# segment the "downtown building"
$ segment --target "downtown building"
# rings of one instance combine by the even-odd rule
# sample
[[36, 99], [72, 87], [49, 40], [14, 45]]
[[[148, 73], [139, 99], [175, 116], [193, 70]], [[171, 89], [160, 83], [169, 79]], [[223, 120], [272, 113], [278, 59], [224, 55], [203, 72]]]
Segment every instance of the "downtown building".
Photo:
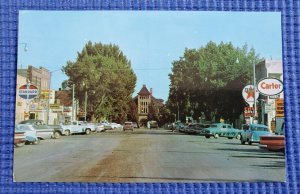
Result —
[[[47, 113], [48, 104], [54, 103], [54, 91], [49, 91], [50, 87], [50, 72], [47, 68], [41, 67], [37, 68], [32, 66], [28, 66], [28, 68], [24, 69], [17, 69], [16, 100], [16, 122], [19, 122], [23, 120], [32, 119], [40, 119], [47, 122], [48, 111]], [[28, 83], [32, 84], [38, 88], [38, 96], [32, 99], [28, 100], [21, 98], [18, 94], [18, 90], [20, 86], [28, 84]], [[48, 101], [49, 98], [49, 102]]]
[[[62, 100], [62, 103], [60, 103], [60, 99], [65, 99], [65, 95], [58, 91], [58, 93], [54, 90], [50, 88], [51, 72], [47, 69], [43, 67], [37, 68], [29, 65], [27, 69], [17, 69], [16, 100], [16, 123], [20, 123], [18, 122], [29, 119], [38, 119], [42, 120], [46, 123], [51, 124], [57, 124], [65, 122], [66, 118], [69, 121], [72, 114], [72, 107], [66, 102]], [[18, 89], [23, 85], [27, 85], [25, 84], [30, 83], [38, 88], [38, 94], [35, 98], [28, 100], [21, 98], [18, 94]]]
[[[280, 94], [272, 96], [263, 96], [261, 93], [258, 99], [258, 104], [259, 108], [258, 115], [258, 122], [266, 125], [273, 131], [274, 131], [276, 127], [277, 129], [282, 127], [281, 126], [284, 121], [284, 92], [281, 92]], [[266, 59], [256, 64], [255, 74], [257, 83], [262, 79], [265, 78], [275, 78], [283, 82], [283, 68], [282, 61], [280, 60], [268, 60]]]
[[143, 123], [143, 120], [146, 121], [148, 120], [148, 116], [150, 109], [149, 105], [153, 105], [153, 106], [159, 114], [159, 109], [164, 106], [163, 101], [162, 99], [158, 99], [153, 96], [153, 92], [152, 88], [150, 88], [150, 92], [148, 89], [145, 84], [144, 84], [140, 91], [139, 91], [137, 96], [133, 98], [133, 100], [135, 103], [137, 107], [137, 122], [139, 123]]

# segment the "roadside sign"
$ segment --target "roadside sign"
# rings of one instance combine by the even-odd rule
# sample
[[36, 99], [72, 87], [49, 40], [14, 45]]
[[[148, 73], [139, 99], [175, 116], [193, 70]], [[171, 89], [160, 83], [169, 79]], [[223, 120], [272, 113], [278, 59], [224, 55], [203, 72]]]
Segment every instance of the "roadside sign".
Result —
[[276, 117], [284, 117], [284, 103], [283, 99], [277, 99], [275, 102]]
[[279, 94], [283, 91], [283, 82], [281, 80], [274, 78], [262, 78], [257, 84], [257, 88], [259, 92], [263, 95], [268, 96], [273, 96]]
[[276, 99], [280, 98], [280, 94], [275, 94], [277, 95], [273, 95], [269, 96], [269, 99]]
[[35, 86], [29, 83], [21, 86], [20, 85], [18, 92], [20, 97], [27, 100], [30, 99], [31, 99], [35, 98], [38, 94], [38, 88]]
[[58, 104], [51, 104], [49, 105], [50, 109], [59, 109], [60, 107], [60, 105]]
[[254, 112], [253, 107], [244, 107], [244, 117], [253, 117], [254, 116]]
[[254, 94], [254, 86], [252, 85], [248, 85], [244, 87], [242, 91], [242, 94], [245, 101], [251, 106], [253, 105], [254, 101], [254, 96], [256, 101], [257, 100], [259, 96], [259, 93], [257, 89], [256, 90]]
[[264, 107], [265, 109], [265, 113], [271, 112], [272, 111], [272, 107], [271, 104], [265, 104]]

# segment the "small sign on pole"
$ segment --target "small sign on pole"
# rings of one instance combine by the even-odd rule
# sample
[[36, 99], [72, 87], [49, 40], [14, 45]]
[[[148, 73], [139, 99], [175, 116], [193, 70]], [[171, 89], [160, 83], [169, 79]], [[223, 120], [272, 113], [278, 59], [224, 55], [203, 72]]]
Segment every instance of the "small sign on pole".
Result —
[[248, 85], [244, 87], [242, 91], [242, 94], [245, 101], [251, 106], [253, 106], [254, 102], [254, 97], [256, 101], [257, 100], [259, 95], [259, 93], [257, 89], [256, 90], [254, 94], [254, 86], [252, 85]]

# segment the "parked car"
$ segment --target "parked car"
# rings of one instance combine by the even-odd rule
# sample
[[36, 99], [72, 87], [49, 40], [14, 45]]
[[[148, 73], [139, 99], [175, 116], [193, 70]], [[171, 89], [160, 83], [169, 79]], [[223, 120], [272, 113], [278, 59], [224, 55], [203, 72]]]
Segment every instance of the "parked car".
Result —
[[19, 122], [19, 124], [23, 124], [32, 125], [37, 131], [37, 133], [46, 133], [44, 134], [52, 133], [52, 138], [57, 139], [61, 137], [62, 133], [62, 129], [60, 125], [48, 125], [42, 120], [32, 119], [28, 119], [30, 120], [26, 120]]
[[268, 126], [260, 124], [248, 124], [249, 126], [248, 128], [244, 128], [242, 132], [241, 133], [241, 139], [240, 137], [241, 144], [245, 144], [247, 141], [250, 146], [253, 143], [259, 143], [260, 141], [260, 136], [270, 135], [272, 134], [268, 128]]
[[96, 132], [104, 132], [106, 130], [103, 124], [100, 123], [96, 125]]
[[260, 142], [259, 147], [263, 149], [266, 149], [270, 151], [280, 151], [284, 152], [285, 150], [285, 136], [283, 135], [262, 135], [264, 136], [260, 136]]
[[139, 126], [136, 122], [132, 122], [133, 128], [139, 128]]
[[230, 139], [235, 138], [239, 130], [232, 127], [232, 125], [223, 123], [214, 123], [209, 126], [209, 127], [204, 129], [202, 135], [203, 135], [207, 138], [213, 137], [215, 138], [222, 137], [226, 137]]
[[109, 123], [109, 125], [110, 125], [112, 129], [121, 129], [124, 127], [120, 124], [116, 123]]
[[181, 132], [185, 132], [185, 128], [188, 126], [181, 122], [175, 122], [174, 125], [175, 130]]
[[275, 135], [268, 135], [260, 136], [260, 142], [259, 147], [263, 149], [266, 149], [270, 151], [280, 151], [284, 152], [285, 150], [285, 143], [284, 126], [284, 122], [283, 122], [280, 128], [275, 131]]
[[46, 133], [42, 132], [43, 133], [37, 133], [37, 130], [31, 125], [23, 124], [19, 124], [15, 126], [17, 127], [16, 128], [22, 131], [24, 131], [26, 142], [26, 144], [31, 144], [31, 143], [35, 145], [39, 144], [41, 139], [44, 139], [51, 138], [52, 134], [53, 135], [50, 131], [50, 133]]
[[15, 126], [14, 137], [14, 146], [19, 147], [21, 147], [25, 145], [26, 139], [25, 132], [16, 127]]
[[149, 129], [154, 128], [158, 128], [158, 124], [157, 121], [148, 121], [147, 124], [147, 128]]
[[210, 125], [208, 124], [203, 124], [199, 123], [201, 124], [193, 124], [193, 126], [191, 132], [194, 134], [198, 135], [202, 135], [204, 132], [203, 130], [210, 127]]
[[65, 125], [61, 125], [62, 131], [63, 134], [67, 136], [73, 134], [82, 133], [88, 135], [93, 131], [95, 131], [95, 125], [93, 124], [84, 123], [83, 121], [73, 121], [72, 123]]
[[133, 131], [133, 123], [131, 122], [125, 122], [123, 127], [123, 131], [129, 130]]
[[109, 122], [104, 120], [105, 121], [102, 121], [99, 123], [103, 125], [105, 130], [112, 130], [113, 129]]

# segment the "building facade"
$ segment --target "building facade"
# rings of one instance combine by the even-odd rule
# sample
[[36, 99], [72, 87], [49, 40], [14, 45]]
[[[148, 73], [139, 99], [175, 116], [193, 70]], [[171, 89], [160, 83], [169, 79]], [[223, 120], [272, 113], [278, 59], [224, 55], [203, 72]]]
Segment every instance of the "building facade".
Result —
[[[19, 98], [18, 91], [16, 99], [16, 122], [20, 122], [21, 120], [32, 119], [40, 119], [46, 122], [49, 117], [49, 124], [53, 124], [56, 116], [50, 109], [52, 103], [53, 105], [55, 98], [55, 91], [50, 89], [50, 83], [51, 75], [50, 71], [43, 67], [37, 68], [29, 65], [27, 69], [17, 69], [17, 91], [20, 86], [29, 83], [36, 86], [38, 89], [39, 94], [35, 98], [28, 100]], [[23, 105], [23, 106], [17, 106], [21, 104]], [[23, 111], [23, 116], [21, 115]]]
[[148, 115], [150, 110], [150, 106], [152, 102], [154, 108], [158, 111], [159, 111], [159, 108], [163, 106], [163, 100], [159, 99], [157, 99], [153, 96], [153, 92], [152, 88], [150, 88], [150, 92], [148, 89], [145, 84], [144, 84], [140, 91], [139, 91], [137, 96], [133, 99], [137, 106], [138, 121], [140, 124], [142, 120], [148, 120]]
[[[274, 130], [274, 127], [277, 128], [281, 125], [284, 120], [284, 114], [279, 113], [279, 109], [278, 105], [280, 104], [280, 109], [283, 110], [284, 108], [284, 103], [282, 103], [284, 100], [284, 92], [281, 92], [280, 94], [272, 96], [264, 96], [260, 94], [258, 102], [258, 106], [260, 106], [258, 118], [259, 122], [268, 125], [270, 129]], [[282, 81], [283, 83], [283, 70], [282, 61], [280, 60], [264, 60], [257, 64], [256, 65], [255, 73], [256, 77], [256, 81], [258, 82], [259, 80], [267, 77], [272, 78], [276, 78]], [[274, 124], [276, 125], [278, 126], [274, 126]]]

